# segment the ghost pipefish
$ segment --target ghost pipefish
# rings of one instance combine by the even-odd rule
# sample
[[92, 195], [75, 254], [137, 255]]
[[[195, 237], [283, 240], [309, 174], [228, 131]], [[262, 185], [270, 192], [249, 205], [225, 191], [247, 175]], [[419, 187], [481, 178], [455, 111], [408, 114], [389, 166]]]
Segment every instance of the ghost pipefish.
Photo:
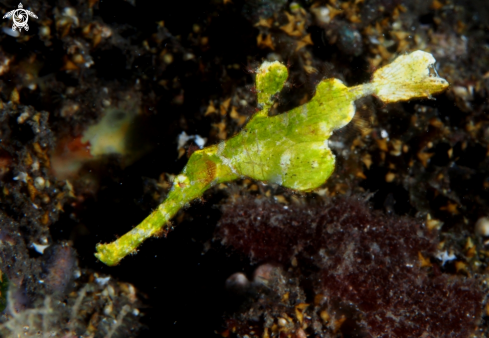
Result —
[[97, 244], [95, 256], [104, 263], [111, 266], [119, 263], [122, 258], [131, 253], [146, 239], [167, 230], [171, 219], [184, 205], [201, 196], [208, 189], [217, 184], [245, 177], [278, 184], [299, 191], [310, 191], [322, 185], [334, 171], [335, 157], [328, 146], [328, 140], [333, 131], [344, 126], [352, 120], [355, 112], [354, 101], [368, 95], [374, 95], [385, 103], [409, 100], [415, 98], [431, 98], [431, 95], [442, 91], [449, 86], [448, 81], [439, 77], [434, 68], [435, 59], [431, 54], [421, 51], [416, 51], [409, 54], [400, 56], [393, 62], [374, 72], [371, 82], [362, 85], [347, 87], [339, 79], [326, 79], [318, 84], [315, 96], [307, 103], [277, 116], [267, 116], [274, 102], [273, 96], [281, 91], [288, 76], [287, 68], [279, 62], [264, 62], [257, 71], [256, 82], [258, 104], [262, 109], [254, 115], [240, 132], [226, 141], [194, 152], [183, 170], [174, 180], [173, 185], [165, 201], [137, 226], [110, 244]]

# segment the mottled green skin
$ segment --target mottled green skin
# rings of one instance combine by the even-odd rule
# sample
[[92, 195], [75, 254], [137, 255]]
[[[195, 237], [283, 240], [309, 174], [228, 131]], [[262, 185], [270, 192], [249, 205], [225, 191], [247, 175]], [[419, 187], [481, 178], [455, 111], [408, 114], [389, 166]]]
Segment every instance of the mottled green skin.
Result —
[[97, 245], [96, 257], [108, 265], [115, 265], [128, 254], [133, 253], [144, 240], [167, 230], [169, 222], [176, 213], [189, 202], [199, 197], [213, 185], [243, 177], [280, 184], [286, 187], [300, 191], [308, 191], [319, 187], [327, 180], [334, 170], [335, 158], [328, 146], [327, 141], [334, 130], [342, 127], [353, 119], [355, 109], [354, 100], [367, 95], [376, 94], [385, 102], [390, 102], [418, 97], [427, 97], [446, 88], [448, 84], [445, 80], [431, 76], [428, 69], [434, 62], [434, 58], [430, 54], [419, 51], [408, 55], [401, 56], [391, 64], [376, 71], [372, 83], [348, 88], [338, 79], [326, 79], [317, 86], [316, 93], [311, 101], [284, 114], [269, 117], [268, 113], [274, 102], [274, 96], [281, 91], [288, 76], [286, 67], [278, 62], [271, 63], [265, 62], [257, 71], [256, 85], [258, 93], [258, 104], [262, 109], [250, 119], [241, 132], [226, 141], [195, 152], [190, 158], [182, 173], [175, 178], [174, 184], [167, 198], [157, 209], [135, 228], [117, 240], [111, 243]]
[[[225, 158], [230, 159], [230, 165], [238, 175], [275, 183], [294, 189], [304, 191], [311, 190], [323, 184], [333, 171], [335, 158], [328, 146], [327, 141], [334, 129], [340, 128], [350, 121], [354, 113], [354, 107], [351, 94], [348, 90], [339, 80], [331, 79], [322, 82], [318, 85], [316, 94], [311, 101], [284, 114], [271, 117], [261, 114], [257, 114], [240, 133], [228, 140], [221, 154]], [[270, 74], [286, 67], [275, 62], [270, 68]]]

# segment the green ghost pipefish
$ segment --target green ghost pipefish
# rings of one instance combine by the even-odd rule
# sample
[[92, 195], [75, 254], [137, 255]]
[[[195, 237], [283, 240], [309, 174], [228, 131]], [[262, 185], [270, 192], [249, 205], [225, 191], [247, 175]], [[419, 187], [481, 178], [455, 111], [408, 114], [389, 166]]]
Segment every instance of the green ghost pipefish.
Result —
[[352, 120], [355, 112], [354, 101], [368, 95], [374, 95], [385, 103], [409, 100], [415, 98], [431, 98], [432, 94], [440, 92], [448, 87], [448, 82], [437, 75], [433, 67], [435, 60], [431, 54], [419, 50], [410, 54], [400, 56], [392, 63], [375, 71], [371, 83], [347, 88], [339, 79], [327, 79], [320, 82], [311, 101], [290, 111], [270, 118], [268, 113], [274, 102], [273, 96], [281, 91], [288, 76], [287, 68], [278, 62], [264, 62], [257, 71], [256, 82], [258, 104], [262, 109], [254, 115], [240, 132], [228, 140], [193, 153], [182, 173], [177, 176], [166, 200], [136, 227], [112, 243], [97, 245], [95, 256], [101, 261], [110, 266], [117, 264], [127, 255], [134, 252], [145, 239], [167, 230], [169, 221], [184, 205], [201, 196], [208, 189], [214, 185], [244, 177], [275, 183], [299, 191], [310, 191], [322, 185], [334, 171], [335, 157], [328, 146], [328, 140], [333, 131], [344, 126]]

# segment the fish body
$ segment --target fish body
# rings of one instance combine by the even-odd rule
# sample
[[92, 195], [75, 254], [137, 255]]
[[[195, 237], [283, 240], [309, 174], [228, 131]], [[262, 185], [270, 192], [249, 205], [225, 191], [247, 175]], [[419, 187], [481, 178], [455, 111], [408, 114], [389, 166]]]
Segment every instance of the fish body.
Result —
[[201, 196], [208, 189], [214, 185], [244, 177], [277, 184], [299, 191], [310, 191], [322, 185], [334, 171], [335, 156], [328, 146], [328, 140], [334, 130], [341, 128], [351, 121], [355, 113], [355, 100], [368, 95], [374, 95], [385, 103], [404, 101], [417, 98], [429, 98], [447, 88], [449, 84], [445, 79], [440, 78], [434, 69], [435, 60], [431, 54], [421, 51], [400, 56], [392, 63], [375, 71], [370, 83], [352, 87], [348, 87], [337, 79], [326, 79], [318, 84], [315, 96], [307, 103], [280, 115], [268, 116], [276, 96], [282, 89], [288, 77], [287, 67], [278, 62], [264, 62], [257, 71], [256, 82], [258, 106], [262, 109], [255, 114], [240, 132], [226, 141], [194, 152], [183, 171], [176, 177], [172, 188], [166, 200], [151, 214], [136, 227], [112, 243], [97, 245], [96, 257], [107, 265], [115, 265], [125, 256], [133, 252], [147, 238], [160, 234], [168, 229], [169, 221], [184, 205]]

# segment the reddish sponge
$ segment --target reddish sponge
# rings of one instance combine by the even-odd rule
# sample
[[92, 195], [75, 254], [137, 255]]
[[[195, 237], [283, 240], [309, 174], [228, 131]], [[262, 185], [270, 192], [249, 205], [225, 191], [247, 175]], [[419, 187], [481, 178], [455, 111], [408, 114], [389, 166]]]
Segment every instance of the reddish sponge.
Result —
[[[223, 243], [249, 256], [256, 262], [276, 262], [290, 268], [290, 273], [301, 281], [305, 294], [324, 296], [322, 302], [312, 298], [308, 302], [317, 304], [310, 316], [320, 321], [318, 313], [325, 311], [332, 313], [346, 313], [340, 309], [347, 304], [352, 310], [342, 325], [354, 325], [370, 337], [468, 337], [480, 318], [483, 296], [483, 292], [477, 280], [439, 273], [439, 269], [421, 267], [419, 256], [434, 257], [438, 241], [426, 231], [422, 223], [414, 219], [389, 217], [370, 210], [364, 201], [351, 198], [341, 198], [331, 201], [325, 206], [284, 205], [252, 198], [240, 198], [224, 207], [217, 235]], [[333, 325], [313, 323], [306, 329], [308, 334], [323, 334], [336, 330]]]

